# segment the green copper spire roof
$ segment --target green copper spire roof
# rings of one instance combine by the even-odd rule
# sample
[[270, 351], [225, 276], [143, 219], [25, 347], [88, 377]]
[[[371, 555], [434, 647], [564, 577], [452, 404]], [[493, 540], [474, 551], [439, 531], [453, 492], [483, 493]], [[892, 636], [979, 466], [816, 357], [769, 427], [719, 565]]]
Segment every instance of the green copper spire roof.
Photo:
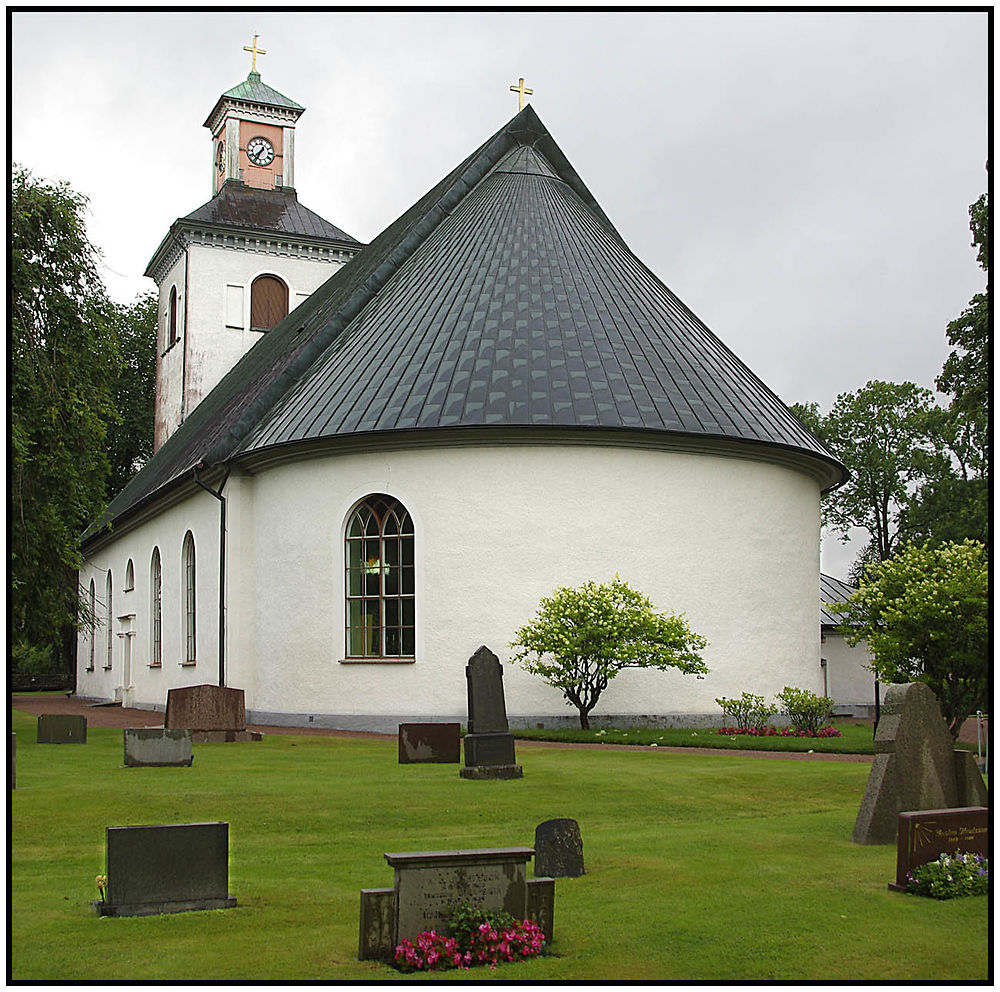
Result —
[[233, 87], [224, 93], [221, 97], [254, 102], [293, 110], [304, 111], [303, 107], [261, 81], [260, 72], [251, 71], [246, 80]]

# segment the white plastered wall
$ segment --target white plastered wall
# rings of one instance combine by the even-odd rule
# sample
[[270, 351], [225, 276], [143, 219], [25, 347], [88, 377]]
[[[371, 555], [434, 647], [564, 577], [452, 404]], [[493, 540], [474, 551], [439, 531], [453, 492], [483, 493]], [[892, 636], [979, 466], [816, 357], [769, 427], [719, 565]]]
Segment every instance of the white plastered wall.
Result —
[[[90, 653], [90, 631], [85, 626], [78, 635], [77, 694], [81, 697], [106, 700], [119, 699], [127, 705], [164, 709], [169, 687], [218, 682], [219, 503], [200, 489], [185, 500], [168, 508], [151, 521], [124, 531], [112, 541], [90, 552], [79, 574], [80, 589], [87, 593], [91, 579], [95, 582], [97, 597], [96, 663], [93, 672], [87, 670]], [[185, 605], [182, 554], [184, 538], [190, 530], [195, 543], [197, 611], [195, 665], [186, 664], [184, 634]], [[152, 667], [151, 561], [154, 547], [159, 547], [161, 566], [161, 667]], [[114, 639], [111, 669], [104, 668], [108, 632], [104, 622], [106, 579], [110, 569], [113, 581], [112, 618]], [[126, 672], [125, 631], [132, 630], [130, 674]], [[134, 588], [127, 592], [124, 587], [128, 560], [133, 562]]]
[[874, 685], [875, 675], [866, 666], [870, 665], [872, 658], [866, 641], [861, 641], [854, 648], [849, 645], [845, 636], [834, 630], [824, 630], [822, 634], [821, 655], [826, 662], [827, 682], [827, 694], [841, 706], [874, 706]]
[[[290, 312], [337, 270], [341, 263], [247, 251], [234, 251], [210, 246], [192, 245], [189, 249], [189, 327], [187, 383], [187, 406], [188, 412], [210, 391], [263, 334], [250, 330], [250, 286], [258, 276], [267, 274], [279, 276], [288, 286]], [[242, 295], [242, 312], [236, 321], [236, 295]]]
[[[323, 456], [278, 465], [230, 482], [230, 673], [247, 692], [247, 708], [278, 722], [285, 715], [338, 716], [340, 725], [379, 726], [371, 717], [463, 718], [467, 708], [464, 664], [481, 643], [507, 662], [516, 627], [532, 618], [540, 599], [558, 586], [620, 575], [665, 611], [685, 613], [692, 627], [711, 642], [703, 657], [713, 672], [703, 680], [673, 672], [626, 670], [606, 689], [594, 714], [718, 714], [714, 698], [749, 691], [769, 697], [787, 685], [822, 692], [818, 629], [819, 485], [813, 478], [791, 467], [735, 457], [618, 447], [518, 445], [441, 448]], [[415, 521], [418, 648], [415, 663], [344, 663], [343, 527], [350, 509], [365, 495], [383, 491], [401, 500]], [[573, 716], [560, 693], [515, 666], [504, 664], [506, 703], [509, 717]]]

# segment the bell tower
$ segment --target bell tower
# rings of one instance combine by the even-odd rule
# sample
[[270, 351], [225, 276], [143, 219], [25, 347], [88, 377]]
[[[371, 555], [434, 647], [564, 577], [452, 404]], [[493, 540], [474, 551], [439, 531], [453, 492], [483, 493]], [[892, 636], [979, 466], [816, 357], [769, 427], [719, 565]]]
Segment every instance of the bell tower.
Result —
[[159, 291], [154, 450], [158, 449], [250, 348], [364, 246], [360, 242], [300, 203], [294, 186], [295, 125], [306, 109], [263, 82], [256, 66], [257, 55], [267, 54], [257, 46], [256, 34], [252, 46], [243, 46], [252, 56], [252, 68], [246, 79], [220, 96], [204, 124], [211, 134], [212, 168], [211, 200], [174, 222], [144, 272], [156, 281]]
[[238, 180], [253, 188], [270, 189], [294, 186], [294, 127], [305, 108], [262, 82], [256, 66], [257, 56], [267, 52], [258, 48], [256, 34], [252, 46], [244, 46], [244, 50], [252, 54], [252, 68], [246, 80], [222, 94], [204, 124], [212, 134], [212, 194], [217, 194], [227, 180]]

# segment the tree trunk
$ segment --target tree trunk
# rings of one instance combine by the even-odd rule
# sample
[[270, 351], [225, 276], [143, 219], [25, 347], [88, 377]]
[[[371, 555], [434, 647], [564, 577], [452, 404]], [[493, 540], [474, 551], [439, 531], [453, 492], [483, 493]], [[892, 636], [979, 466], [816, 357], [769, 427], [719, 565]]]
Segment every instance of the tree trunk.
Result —
[[589, 720], [589, 711], [581, 708], [579, 710], [580, 723], [581, 729], [588, 730], [590, 729]]

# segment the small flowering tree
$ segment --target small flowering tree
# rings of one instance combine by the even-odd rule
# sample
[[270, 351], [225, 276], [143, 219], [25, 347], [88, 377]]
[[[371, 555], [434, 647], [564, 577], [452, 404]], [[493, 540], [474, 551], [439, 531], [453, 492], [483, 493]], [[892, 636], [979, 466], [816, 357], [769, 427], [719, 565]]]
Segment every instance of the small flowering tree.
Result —
[[578, 588], [559, 587], [550, 597], [543, 598], [533, 620], [518, 630], [511, 647], [517, 649], [511, 660], [561, 690], [567, 701], [578, 708], [581, 728], [589, 729], [589, 715], [608, 684], [623, 668], [674, 668], [700, 678], [709, 672], [699, 653], [709, 643], [689, 628], [683, 617], [658, 613], [649, 599], [617, 576], [611, 583], [586, 582]]
[[967, 539], [960, 544], [948, 543], [938, 547], [909, 545], [891, 559], [870, 565], [859, 587], [844, 604], [830, 604], [832, 609], [846, 617], [842, 631], [852, 646], [865, 639], [874, 657], [871, 667], [879, 678], [888, 682], [925, 682], [936, 695], [953, 737], [957, 737], [964, 721], [978, 709], [988, 709], [991, 664], [988, 557], [985, 546]]

